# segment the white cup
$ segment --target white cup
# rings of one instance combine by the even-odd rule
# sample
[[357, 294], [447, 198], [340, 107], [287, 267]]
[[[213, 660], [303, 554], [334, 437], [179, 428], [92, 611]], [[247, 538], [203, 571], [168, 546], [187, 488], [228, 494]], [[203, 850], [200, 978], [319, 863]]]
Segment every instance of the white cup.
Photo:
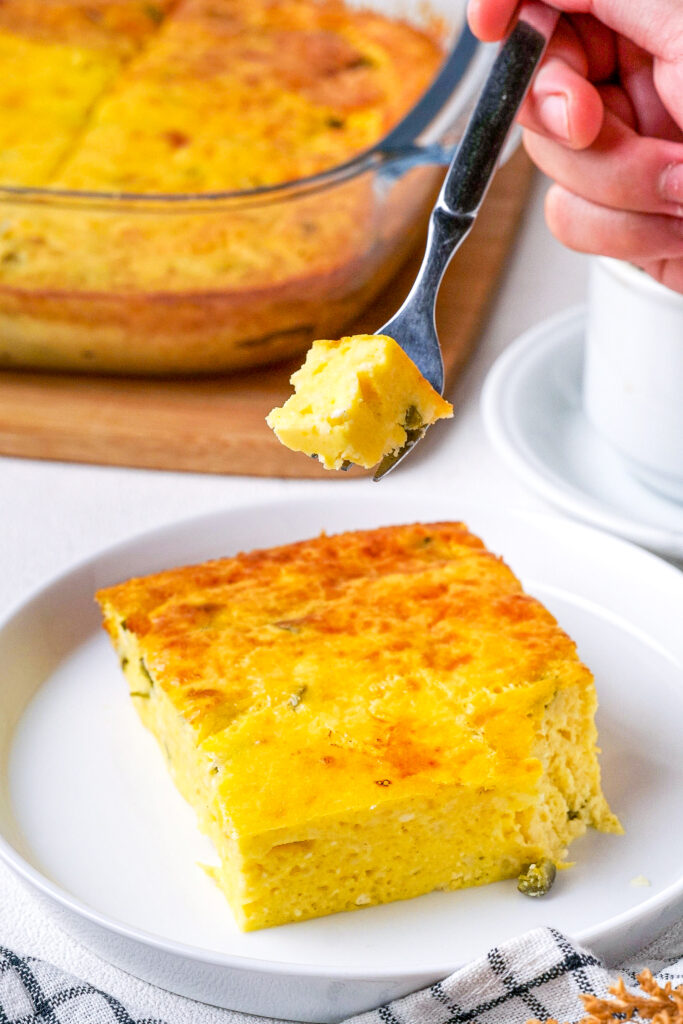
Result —
[[601, 257], [593, 260], [590, 276], [583, 388], [583, 402], [586, 415], [596, 429], [620, 454], [628, 468], [642, 483], [676, 501], [683, 502], [683, 296], [659, 284], [641, 270], [627, 263]]

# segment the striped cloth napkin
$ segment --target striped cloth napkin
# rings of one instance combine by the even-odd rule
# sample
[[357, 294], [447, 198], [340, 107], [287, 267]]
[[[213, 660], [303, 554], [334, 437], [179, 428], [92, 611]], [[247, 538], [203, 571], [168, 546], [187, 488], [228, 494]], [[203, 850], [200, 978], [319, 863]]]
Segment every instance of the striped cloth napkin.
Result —
[[[524, 1024], [531, 1019], [545, 1021], [549, 1019], [575, 1024], [587, 1016], [579, 993], [605, 997], [620, 975], [631, 992], [639, 989], [634, 975], [639, 965], [633, 962], [618, 972], [609, 972], [590, 951], [580, 948], [554, 929], [541, 927], [503, 944], [435, 985], [350, 1019], [355, 1024]], [[264, 1024], [264, 1019], [183, 1000], [177, 1019], [154, 1017], [154, 989], [150, 987], [150, 1000], [146, 1008], [128, 1004], [43, 960], [19, 955], [0, 946], [0, 1024], [180, 1024], [180, 1020], [201, 1024]], [[683, 958], [656, 974], [658, 984], [671, 983], [673, 987], [683, 984]], [[683, 1024], [683, 1001], [678, 1015], [661, 1017], [663, 1024]], [[633, 1021], [644, 1019], [636, 1014]]]

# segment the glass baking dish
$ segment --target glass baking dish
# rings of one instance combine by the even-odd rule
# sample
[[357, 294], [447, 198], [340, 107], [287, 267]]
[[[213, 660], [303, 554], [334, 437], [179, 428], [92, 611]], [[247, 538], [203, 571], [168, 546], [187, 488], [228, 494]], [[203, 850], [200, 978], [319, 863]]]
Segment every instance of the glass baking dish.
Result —
[[[388, 282], [415, 245], [436, 192], [442, 172], [463, 129], [474, 97], [492, 59], [491, 49], [477, 44], [465, 26], [464, 0], [444, 0], [429, 5], [429, 18], [438, 17], [445, 30], [446, 57], [432, 85], [413, 109], [377, 146], [330, 170], [289, 184], [232, 193], [149, 195], [67, 192], [46, 188], [0, 187], [0, 365], [110, 374], [169, 375], [225, 372], [274, 362], [303, 352], [315, 337], [338, 337]], [[419, 23], [425, 16], [425, 5], [377, 0], [362, 5]]]

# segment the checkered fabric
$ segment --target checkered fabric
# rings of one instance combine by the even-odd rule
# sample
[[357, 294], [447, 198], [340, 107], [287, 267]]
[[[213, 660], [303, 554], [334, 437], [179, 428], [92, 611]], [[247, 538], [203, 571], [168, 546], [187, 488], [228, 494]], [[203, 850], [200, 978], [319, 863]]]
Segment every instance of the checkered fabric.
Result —
[[43, 961], [32, 957], [20, 957], [8, 949], [0, 946], [0, 1024], [167, 1024], [159, 1020], [135, 1017], [115, 998]]
[[[487, 954], [429, 988], [400, 999], [389, 1005], [353, 1018], [353, 1024], [490, 1024], [523, 1024], [532, 1017], [544, 1021], [550, 1018], [573, 1024], [586, 1015], [578, 993], [590, 993], [606, 997], [610, 985], [621, 975], [627, 984], [635, 981], [635, 975], [646, 963], [616, 972], [607, 971], [600, 960], [590, 952], [574, 945], [562, 933], [550, 928], [534, 930], [490, 950]], [[683, 983], [683, 959], [657, 978], [671, 979], [674, 985]]]
[[[618, 975], [607, 971], [593, 954], [572, 944], [563, 934], [545, 927], [504, 943], [437, 984], [351, 1019], [347, 1024], [522, 1024], [530, 1018], [577, 1022], [585, 1015], [578, 994], [590, 992], [603, 997]], [[162, 1020], [139, 1013], [112, 996], [39, 959], [20, 956], [0, 946], [0, 1024], [174, 1024], [173, 1020]], [[189, 1002], [192, 1024], [214, 1024], [218, 1022], [251, 1024], [254, 1018]], [[662, 982], [670, 980], [674, 986], [683, 983], [683, 959], [655, 975]], [[633, 965], [633, 969], [618, 972], [629, 982], [640, 965]]]

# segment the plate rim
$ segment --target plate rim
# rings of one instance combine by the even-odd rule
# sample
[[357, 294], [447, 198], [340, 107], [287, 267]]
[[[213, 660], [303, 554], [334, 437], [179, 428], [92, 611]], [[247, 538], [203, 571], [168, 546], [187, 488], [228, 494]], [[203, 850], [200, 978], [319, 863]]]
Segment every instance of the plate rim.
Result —
[[[561, 311], [528, 328], [511, 341], [490, 367], [482, 387], [480, 409], [486, 433], [493, 447], [511, 471], [529, 487], [555, 507], [588, 525], [607, 531], [633, 543], [644, 545], [654, 552], [668, 558], [683, 559], [683, 530], [660, 527], [641, 520], [633, 520], [617, 512], [610, 512], [599, 501], [567, 481], [558, 474], [553, 474], [539, 461], [530, 461], [509, 427], [509, 419], [504, 410], [506, 391], [514, 374], [519, 374], [529, 355], [543, 346], [583, 344], [583, 330], [586, 320], [586, 304], [578, 304]], [[676, 504], [662, 495], [655, 495], [675, 510]]]
[[[125, 939], [176, 957], [234, 970], [311, 979], [320, 978], [344, 981], [405, 982], [430, 976], [446, 976], [463, 965], [453, 961], [417, 963], [407, 972], [404, 968], [298, 963], [251, 957], [184, 943], [129, 924], [90, 906], [36, 868], [18, 851], [0, 829], [0, 860], [45, 897], [103, 930], [112, 932]], [[149, 541], [167, 543], [177, 533], [206, 524], [216, 524], [235, 515], [248, 515], [250, 510], [275, 510], [279, 508], [308, 507], [313, 503], [339, 508], [339, 495], [332, 500], [323, 481], [305, 495], [264, 498], [180, 518], [171, 522], [137, 531], [78, 559], [32, 588], [0, 616], [0, 636], [35, 603], [48, 598], [51, 591], [67, 584], [83, 572]], [[504, 515], [524, 520], [536, 521], [594, 539], [614, 549], [616, 554], [626, 549], [628, 556], [669, 577], [675, 585], [683, 588], [683, 573], [654, 553], [618, 536], [545, 510], [526, 509], [515, 505], [506, 507]], [[571, 939], [581, 945], [588, 945], [635, 922], [646, 921], [680, 902], [683, 906], [683, 871], [681, 877], [642, 902], [597, 924], [572, 934]], [[436, 497], [437, 506], [451, 497], [457, 502], [458, 518], [462, 507], [464, 521], [479, 511], [486, 515], [498, 514], [492, 502], [461, 497], [456, 489], [448, 487]], [[366, 480], [349, 482], [349, 491], [362, 491], [368, 487]], [[357, 505], [358, 497], [349, 495], [340, 503]], [[70, 645], [65, 657], [84, 641], [82, 637]], [[409, 501], [427, 499], [408, 493]], [[365, 527], [348, 525], [341, 529], [361, 529]], [[390, 500], [391, 494], [388, 487], [385, 496]]]

